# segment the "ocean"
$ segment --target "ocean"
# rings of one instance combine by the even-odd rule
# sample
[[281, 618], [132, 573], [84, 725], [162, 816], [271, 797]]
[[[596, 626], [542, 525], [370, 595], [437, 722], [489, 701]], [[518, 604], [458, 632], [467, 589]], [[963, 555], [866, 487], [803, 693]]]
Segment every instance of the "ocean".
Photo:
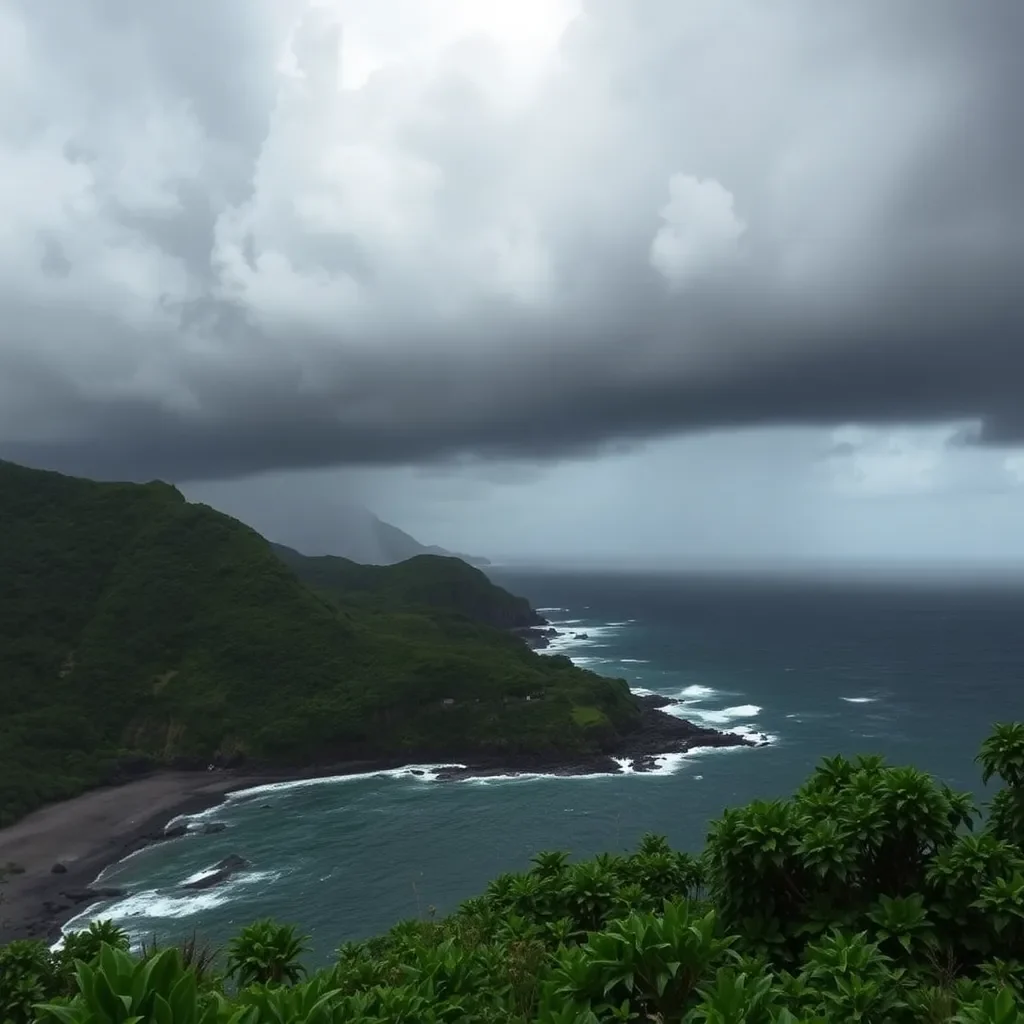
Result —
[[[658, 773], [559, 778], [537, 777], [436, 782], [428, 769], [269, 786], [237, 796], [200, 816], [228, 828], [147, 848], [102, 873], [101, 884], [127, 888], [130, 896], [92, 908], [70, 925], [79, 928], [90, 918], [113, 917], [136, 938], [155, 936], [163, 943], [194, 934], [220, 946], [245, 923], [264, 916], [295, 923], [311, 938], [310, 963], [325, 963], [340, 943], [379, 933], [403, 918], [449, 912], [501, 872], [526, 868], [537, 851], [563, 848], [578, 857], [633, 848], [646, 831], [664, 834], [677, 848], [699, 851], [708, 824], [725, 806], [789, 794], [824, 755], [879, 752], [895, 763], [913, 763], [956, 787], [986, 798], [973, 758], [993, 722], [1024, 718], [1024, 587], [788, 581], [495, 570], [494, 581], [528, 598], [564, 633], [550, 648], [595, 671], [627, 679], [633, 688], [682, 697], [687, 718], [713, 726], [765, 734], [768, 746], [692, 752], [663, 759]], [[181, 891], [180, 885], [233, 852], [253, 865], [221, 887], [198, 892]]]

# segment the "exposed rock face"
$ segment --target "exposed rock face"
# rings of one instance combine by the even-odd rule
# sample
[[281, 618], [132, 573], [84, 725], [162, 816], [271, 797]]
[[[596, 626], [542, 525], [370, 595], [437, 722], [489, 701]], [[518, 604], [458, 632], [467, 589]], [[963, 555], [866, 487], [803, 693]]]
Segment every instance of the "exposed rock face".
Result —
[[595, 773], [617, 773], [622, 771], [620, 760], [628, 761], [631, 770], [638, 773], [658, 769], [658, 756], [704, 747], [758, 746], [757, 742], [745, 736], [706, 728], [665, 713], [662, 709], [683, 702], [660, 695], [635, 697], [642, 709], [640, 725], [632, 734], [618, 740], [603, 754], [581, 756], [577, 760], [555, 759], [539, 755], [502, 758], [490, 763], [444, 766], [436, 772], [440, 782], [492, 775], [535, 773], [570, 776]]
[[511, 629], [512, 634], [520, 637], [533, 649], [543, 649], [549, 646], [551, 638], [561, 635], [556, 629], [547, 625], [546, 620], [541, 620], [541, 624], [532, 626], [518, 626]]
[[182, 884], [182, 888], [190, 890], [202, 890], [225, 882], [238, 872], [247, 868], [251, 865], [246, 859], [236, 854], [231, 854], [213, 867], [211, 871], [194, 881]]
[[660, 695], [646, 695], [634, 697], [642, 708], [641, 728], [619, 742], [612, 753], [617, 757], [630, 759], [635, 772], [655, 767], [652, 759], [658, 755], [683, 752], [700, 747], [756, 746], [755, 742], [744, 736], [703, 727], [664, 712], [664, 708], [684, 703], [678, 700]]
[[227, 823], [214, 821], [201, 823], [198, 827], [190, 828], [188, 822], [181, 822], [165, 828], [163, 832], [162, 838], [167, 839], [179, 838], [187, 834], [206, 835], [219, 833], [227, 829]]

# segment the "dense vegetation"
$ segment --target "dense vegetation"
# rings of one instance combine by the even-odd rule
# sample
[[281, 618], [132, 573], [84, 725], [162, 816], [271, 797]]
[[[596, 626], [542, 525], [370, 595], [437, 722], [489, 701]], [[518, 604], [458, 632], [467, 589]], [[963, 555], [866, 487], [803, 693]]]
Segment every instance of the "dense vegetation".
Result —
[[[308, 587], [250, 528], [205, 506], [190, 504], [169, 484], [102, 484], [0, 463], [0, 826], [38, 806], [157, 766], [253, 763], [302, 766], [360, 758], [425, 758], [514, 753], [581, 753], [598, 750], [635, 726], [640, 714], [625, 685], [575, 668], [565, 658], [540, 658], [508, 634], [481, 624], [481, 609], [519, 607], [518, 601], [454, 559], [426, 557], [396, 568], [377, 599], [369, 576], [348, 599], [343, 586]], [[470, 578], [477, 621], [459, 614], [458, 579]]]
[[809, 1024], [822, 1021], [873, 1024], [1022, 1024], [1024, 1018], [1024, 724], [998, 725], [979, 755], [985, 780], [997, 775], [1005, 782], [977, 833], [972, 800], [910, 767], [889, 767], [876, 757], [825, 759], [794, 797], [728, 810], [712, 825], [701, 857], [675, 852], [660, 838], [647, 836], [636, 853], [573, 864], [560, 852], [538, 854], [531, 871], [503, 876], [445, 920], [408, 920], [381, 937], [343, 947], [332, 966], [308, 977], [300, 961], [304, 944], [293, 928], [263, 921], [242, 930], [221, 959], [192, 942], [181, 949], [126, 951], [126, 938], [108, 923], [71, 939], [64, 951], [52, 957], [41, 943], [18, 942], [0, 951], [0, 1015], [15, 1024], [36, 1019], [57, 1024], [194, 1024], [285, 1024], [469, 1024], [591, 1024], [614, 1021]]
[[432, 614], [446, 611], [501, 630], [538, 625], [541, 621], [526, 599], [513, 595], [494, 585], [483, 572], [458, 558], [420, 555], [397, 564], [384, 566], [362, 564], [334, 556], [305, 556], [282, 545], [273, 545], [275, 552], [309, 585], [347, 601], [372, 609], [387, 611], [402, 607]]

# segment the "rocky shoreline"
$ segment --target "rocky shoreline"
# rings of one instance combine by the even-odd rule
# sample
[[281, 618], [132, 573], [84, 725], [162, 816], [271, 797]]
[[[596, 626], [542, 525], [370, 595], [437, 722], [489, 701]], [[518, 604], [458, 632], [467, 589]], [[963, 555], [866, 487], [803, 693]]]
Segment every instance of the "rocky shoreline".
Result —
[[507, 757], [490, 763], [478, 760], [466, 766], [444, 766], [437, 773], [438, 781], [454, 781], [499, 775], [540, 774], [568, 777], [595, 774], [624, 774], [627, 770], [638, 774], [658, 769], [658, 758], [699, 748], [750, 747], [765, 745], [767, 740], [702, 727], [664, 711], [667, 707], [684, 705], [682, 701], [664, 695], [635, 695], [642, 708], [641, 728], [606, 752], [571, 759], [546, 757], [542, 755], [524, 755]]

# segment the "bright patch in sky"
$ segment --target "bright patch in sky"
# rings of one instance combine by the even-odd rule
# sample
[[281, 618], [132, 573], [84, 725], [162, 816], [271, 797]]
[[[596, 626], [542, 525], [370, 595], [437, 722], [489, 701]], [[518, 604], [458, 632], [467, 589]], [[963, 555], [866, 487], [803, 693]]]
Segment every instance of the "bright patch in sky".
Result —
[[503, 57], [521, 78], [535, 75], [549, 58], [569, 23], [580, 12], [580, 0], [431, 0], [374, 0], [373, 4], [351, 0], [324, 0], [315, 6], [327, 17], [340, 22], [342, 30], [341, 86], [349, 90], [361, 89], [374, 72], [403, 64], [430, 65], [444, 52], [464, 40], [483, 38], [500, 47]]

